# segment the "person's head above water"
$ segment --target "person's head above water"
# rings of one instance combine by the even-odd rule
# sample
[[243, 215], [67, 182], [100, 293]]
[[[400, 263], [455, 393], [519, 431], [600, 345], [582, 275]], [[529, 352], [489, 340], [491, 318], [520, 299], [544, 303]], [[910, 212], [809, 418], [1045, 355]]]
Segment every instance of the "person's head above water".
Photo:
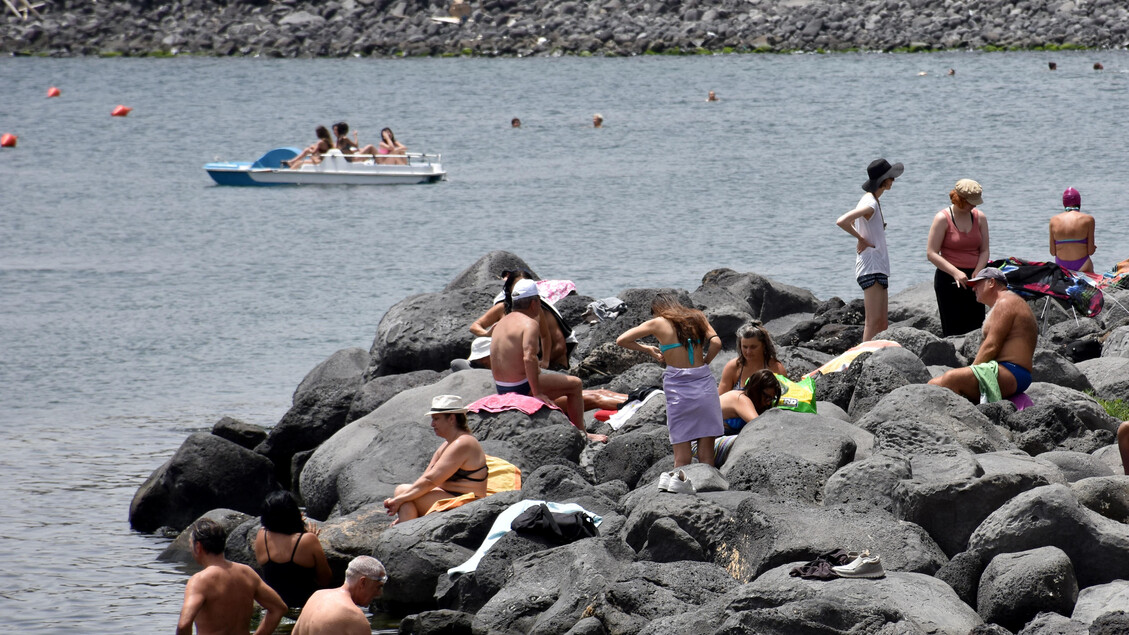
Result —
[[1063, 207], [1066, 209], [1072, 209], [1076, 210], [1080, 209], [1081, 198], [1079, 193], [1075, 188], [1071, 187], [1064, 190], [1062, 197]]

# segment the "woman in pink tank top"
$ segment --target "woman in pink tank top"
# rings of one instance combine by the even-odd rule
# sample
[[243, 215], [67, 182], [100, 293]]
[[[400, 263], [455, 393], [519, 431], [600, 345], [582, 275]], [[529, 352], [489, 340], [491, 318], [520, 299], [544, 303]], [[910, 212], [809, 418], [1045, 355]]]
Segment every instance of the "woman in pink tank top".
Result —
[[961, 335], [980, 328], [985, 317], [985, 307], [976, 301], [975, 294], [968, 282], [989, 260], [989, 233], [986, 216], [974, 206], [982, 204], [982, 189], [979, 183], [970, 179], [960, 179], [950, 193], [951, 205], [935, 214], [929, 233], [927, 244], [927, 257], [937, 267], [934, 284], [943, 335]]

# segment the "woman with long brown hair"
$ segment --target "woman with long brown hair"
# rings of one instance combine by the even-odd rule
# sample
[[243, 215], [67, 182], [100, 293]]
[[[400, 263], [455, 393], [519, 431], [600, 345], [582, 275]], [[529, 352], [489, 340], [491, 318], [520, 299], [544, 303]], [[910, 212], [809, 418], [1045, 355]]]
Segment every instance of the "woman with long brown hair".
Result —
[[746, 384], [751, 376], [758, 371], [764, 369], [783, 375], [787, 374], [785, 367], [779, 360], [771, 336], [758, 320], [741, 328], [738, 332], [738, 341], [739, 353], [737, 357], [727, 362], [723, 369], [718, 389], [719, 396], [731, 391], [740, 391]]
[[[652, 319], [621, 334], [615, 342], [620, 346], [645, 353], [667, 366], [663, 374], [663, 388], [667, 403], [667, 417], [670, 439], [673, 446], [675, 468], [690, 464], [692, 457], [691, 442], [698, 441], [700, 463], [714, 465], [714, 439], [723, 433], [719, 395], [708, 364], [721, 349], [721, 341], [702, 311], [684, 306], [673, 295], [664, 293], [654, 299], [651, 307]], [[659, 341], [659, 346], [640, 344], [637, 340], [650, 336]]]

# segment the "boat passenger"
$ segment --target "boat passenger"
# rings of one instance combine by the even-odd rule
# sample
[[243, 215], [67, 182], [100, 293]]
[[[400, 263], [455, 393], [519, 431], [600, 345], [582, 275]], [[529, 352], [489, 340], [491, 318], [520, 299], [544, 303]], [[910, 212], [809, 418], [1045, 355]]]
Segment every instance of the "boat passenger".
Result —
[[786, 376], [787, 371], [777, 357], [776, 349], [768, 332], [758, 320], [740, 329], [738, 333], [739, 355], [735, 358], [727, 362], [723, 368], [718, 388], [719, 396], [731, 391], [741, 391], [745, 386], [753, 374], [763, 369]]
[[287, 161], [281, 161], [282, 166], [292, 169], [296, 169], [305, 163], [311, 163], [315, 165], [320, 164], [322, 155], [334, 148], [334, 141], [328, 129], [323, 126], [317, 126], [315, 132], [319, 140], [308, 147], [295, 157]]
[[741, 390], [734, 390], [723, 394], [720, 398], [725, 434], [736, 434], [745, 425], [767, 410], [776, 406], [782, 394], [782, 386], [770, 369], [762, 369], [752, 374]]
[[371, 155], [374, 161], [377, 157], [377, 149], [370, 144], [367, 145], [362, 148], [358, 146], [357, 135], [357, 131], [353, 131], [353, 139], [348, 138], [349, 127], [347, 123], [342, 121], [334, 124], [333, 129], [334, 133], [337, 138], [336, 144], [336, 148], [346, 155], [358, 155], [347, 158], [351, 162], [356, 162], [365, 160], [364, 155]]
[[407, 154], [407, 148], [402, 144], [397, 141], [391, 129], [387, 127], [381, 130], [381, 139], [377, 151], [378, 155], [389, 155], [376, 158], [376, 163], [395, 165], [408, 165], [408, 160], [405, 155]]
[[332, 575], [324, 551], [314, 528], [306, 523], [293, 494], [284, 490], [278, 490], [268, 495], [264, 501], [261, 513], [262, 528], [257, 533], [253, 547], [256, 559], [262, 570], [264, 579], [283, 599], [289, 608], [298, 608], [304, 606], [308, 598], [319, 589], [328, 587]]
[[1049, 225], [1050, 251], [1057, 264], [1070, 270], [1093, 273], [1093, 265], [1090, 257], [1097, 249], [1094, 241], [1095, 221], [1093, 217], [1080, 211], [1080, 194], [1075, 188], [1067, 188], [1062, 196], [1064, 211], [1051, 218]]

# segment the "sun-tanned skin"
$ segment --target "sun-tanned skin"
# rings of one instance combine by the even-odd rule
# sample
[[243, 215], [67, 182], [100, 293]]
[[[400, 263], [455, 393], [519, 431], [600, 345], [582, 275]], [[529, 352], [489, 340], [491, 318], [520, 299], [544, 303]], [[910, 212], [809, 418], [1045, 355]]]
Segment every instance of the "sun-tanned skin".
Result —
[[[1095, 238], [1095, 221], [1093, 216], [1070, 209], [1051, 218], [1049, 225], [1049, 248], [1051, 255], [1066, 260], [1077, 260], [1091, 256], [1096, 252]], [[1067, 240], [1070, 239], [1086, 239], [1087, 243], [1066, 243], [1056, 246], [1056, 240]], [[1079, 271], [1093, 272], [1092, 260], [1087, 259]]]
[[382, 594], [387, 575], [375, 579], [364, 576], [358, 576], [351, 581], [347, 576], [345, 584], [337, 588], [319, 590], [312, 595], [303, 609], [292, 631], [292, 635], [371, 635], [372, 628], [361, 607], [369, 605], [374, 599]]
[[[1030, 371], [1033, 364], [1033, 354], [1037, 343], [1038, 329], [1037, 320], [1025, 301], [998, 281], [988, 279], [973, 282], [977, 300], [991, 308], [983, 325], [983, 340], [972, 365], [993, 361], [1014, 363]], [[976, 403], [980, 400], [979, 384], [971, 368], [965, 367], [951, 370], [931, 380], [930, 384], [946, 387]], [[1015, 394], [1018, 386], [1014, 375], [1002, 364], [997, 375], [1001, 394], [1005, 398]]]
[[542, 309], [539, 298], [533, 298], [529, 305], [519, 309], [516, 303], [512, 312], [504, 316], [494, 325], [490, 352], [491, 368], [495, 380], [501, 382], [513, 382], [528, 381], [532, 395], [548, 404], [557, 405], [553, 400], [563, 398], [570, 421], [593, 441], [607, 441], [607, 436], [587, 433], [583, 417], [583, 385], [579, 378], [568, 375], [551, 373], [541, 374], [537, 354], [540, 344], [539, 320]]
[[191, 635], [194, 622], [199, 635], [247, 635], [253, 611], [253, 601], [257, 602], [267, 610], [254, 635], [267, 635], [273, 632], [287, 611], [286, 605], [280, 596], [272, 589], [248, 566], [228, 561], [223, 554], [211, 554], [201, 545], [190, 539], [194, 558], [204, 569], [191, 577], [186, 586], [184, 601], [177, 627], [176, 635]]

